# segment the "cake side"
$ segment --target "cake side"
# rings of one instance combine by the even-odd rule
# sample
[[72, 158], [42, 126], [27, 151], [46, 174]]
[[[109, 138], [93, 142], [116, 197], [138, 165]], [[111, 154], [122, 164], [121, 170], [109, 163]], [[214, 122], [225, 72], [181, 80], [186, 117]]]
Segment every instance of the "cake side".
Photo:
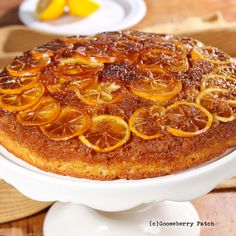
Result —
[[[103, 154], [95, 154], [92, 152], [86, 151], [74, 146], [77, 140], [69, 140], [58, 146], [57, 143], [52, 144], [50, 139], [40, 135], [40, 131], [35, 131], [32, 138], [32, 131], [27, 129], [16, 122], [8, 122], [11, 120], [1, 116], [0, 121], [0, 144], [16, 156], [36, 167], [44, 171], [52, 172], [57, 174], [97, 180], [134, 179], [150, 178], [164, 175], [173, 174], [199, 165], [218, 157], [223, 154], [230, 148], [235, 147], [236, 143], [236, 121], [218, 126], [212, 129], [206, 134], [190, 139], [173, 138], [172, 136], [165, 140], [160, 140], [158, 147], [154, 144], [143, 145], [139, 145], [135, 142], [129, 145], [129, 152], [122, 148], [118, 151], [114, 152], [109, 159]], [[77, 158], [81, 156], [85, 158]]]

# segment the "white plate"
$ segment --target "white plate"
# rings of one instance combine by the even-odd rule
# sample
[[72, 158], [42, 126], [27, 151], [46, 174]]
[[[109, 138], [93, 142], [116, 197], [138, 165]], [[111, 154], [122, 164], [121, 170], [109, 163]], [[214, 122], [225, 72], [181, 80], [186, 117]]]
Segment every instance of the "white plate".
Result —
[[144, 0], [95, 0], [101, 4], [101, 8], [96, 12], [88, 17], [84, 18], [70, 16], [66, 14], [60, 18], [54, 21], [42, 22], [37, 20], [34, 15], [35, 8], [37, 4], [38, 0], [24, 0], [19, 9], [19, 16], [22, 22], [29, 27], [37, 30], [54, 34], [69, 35], [84, 34], [88, 35], [106, 31], [111, 31], [122, 30], [132, 26], [136, 24], [145, 16], [146, 10], [146, 5]]

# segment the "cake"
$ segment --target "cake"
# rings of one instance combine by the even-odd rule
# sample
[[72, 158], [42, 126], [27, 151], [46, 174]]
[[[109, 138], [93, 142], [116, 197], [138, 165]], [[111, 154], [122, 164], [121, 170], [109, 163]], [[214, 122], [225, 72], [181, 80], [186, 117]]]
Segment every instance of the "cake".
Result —
[[0, 72], [0, 144], [17, 157], [45, 171], [63, 175], [96, 180], [139, 179], [155, 177], [172, 174], [195, 167], [220, 157], [229, 149], [236, 147], [236, 66], [231, 57], [217, 48], [208, 46], [192, 38], [134, 31], [125, 31], [121, 32], [106, 32], [91, 36], [81, 36], [65, 37], [51, 41], [24, 53], [16, 58]]

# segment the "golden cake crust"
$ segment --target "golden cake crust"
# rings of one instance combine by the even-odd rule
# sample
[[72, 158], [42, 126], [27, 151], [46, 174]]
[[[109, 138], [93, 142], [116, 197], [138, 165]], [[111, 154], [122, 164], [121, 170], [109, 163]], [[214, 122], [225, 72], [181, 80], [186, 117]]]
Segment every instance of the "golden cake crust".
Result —
[[[35, 125], [31, 126], [21, 124], [16, 118], [18, 111], [10, 111], [3, 108], [0, 111], [0, 143], [16, 156], [43, 170], [59, 174], [84, 178], [102, 180], [127, 179], [139, 179], [171, 174], [202, 164], [220, 156], [228, 149], [236, 146], [236, 120], [225, 122], [214, 121], [207, 131], [192, 137], [177, 137], [164, 130], [162, 136], [154, 139], [146, 140], [132, 133], [126, 143], [109, 152], [99, 152], [81, 142], [78, 137], [73, 137], [66, 140], [54, 140], [43, 133], [39, 126]], [[156, 104], [166, 107], [178, 101], [194, 102], [195, 96], [193, 90], [199, 90], [203, 75], [212, 73], [219, 65], [204, 59], [191, 59], [192, 48], [201, 48], [203, 44], [192, 39], [153, 34], [131, 32], [104, 33], [97, 36], [101, 41], [102, 47], [106, 46], [119, 48], [118, 42], [122, 42], [123, 38], [127, 38], [129, 44], [122, 52], [120, 58], [115, 61], [104, 62], [104, 69], [97, 72], [99, 81], [112, 81], [125, 88], [121, 93], [123, 97], [115, 102], [96, 105], [85, 104], [83, 100], [79, 99], [71, 90], [57, 90], [52, 92], [48, 90], [57, 74], [57, 65], [56, 60], [61, 57], [69, 58], [74, 53], [75, 47], [91, 47], [90, 43], [79, 42], [79, 38], [74, 37], [66, 39], [55, 40], [43, 46], [52, 50], [52, 61], [41, 70], [40, 81], [44, 84], [47, 97], [48, 93], [63, 106], [73, 106], [85, 110], [90, 117], [106, 114], [122, 117], [127, 123], [134, 112], [143, 107], [148, 107]], [[173, 67], [169, 68], [168, 63], [161, 66], [168, 67], [168, 71], [175, 76], [176, 80], [181, 81], [183, 87], [180, 93], [167, 101], [159, 102], [140, 97], [130, 91], [130, 86], [136, 83], [140, 75], [140, 69], [136, 60], [142, 51], [153, 49], [155, 41], [162, 42], [157, 46], [158, 50], [184, 50], [187, 58], [187, 68]], [[34, 52], [35, 50], [25, 53], [26, 58]], [[10, 72], [5, 69], [2, 74]], [[111, 43], [116, 40], [116, 45]], [[234, 67], [232, 62], [229, 67]]]

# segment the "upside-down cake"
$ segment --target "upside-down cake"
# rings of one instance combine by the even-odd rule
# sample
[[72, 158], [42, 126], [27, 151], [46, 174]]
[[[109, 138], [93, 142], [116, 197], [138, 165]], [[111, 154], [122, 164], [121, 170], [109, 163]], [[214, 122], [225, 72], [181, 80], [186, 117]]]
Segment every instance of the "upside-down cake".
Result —
[[14, 59], [0, 74], [0, 143], [17, 157], [43, 170], [69, 176], [102, 180], [147, 178], [170, 174], [196, 166], [218, 157], [228, 149], [236, 146], [236, 67], [230, 56], [215, 47], [207, 46], [191, 38], [131, 31], [102, 33], [92, 36], [79, 36], [57, 39], [26, 52]]

